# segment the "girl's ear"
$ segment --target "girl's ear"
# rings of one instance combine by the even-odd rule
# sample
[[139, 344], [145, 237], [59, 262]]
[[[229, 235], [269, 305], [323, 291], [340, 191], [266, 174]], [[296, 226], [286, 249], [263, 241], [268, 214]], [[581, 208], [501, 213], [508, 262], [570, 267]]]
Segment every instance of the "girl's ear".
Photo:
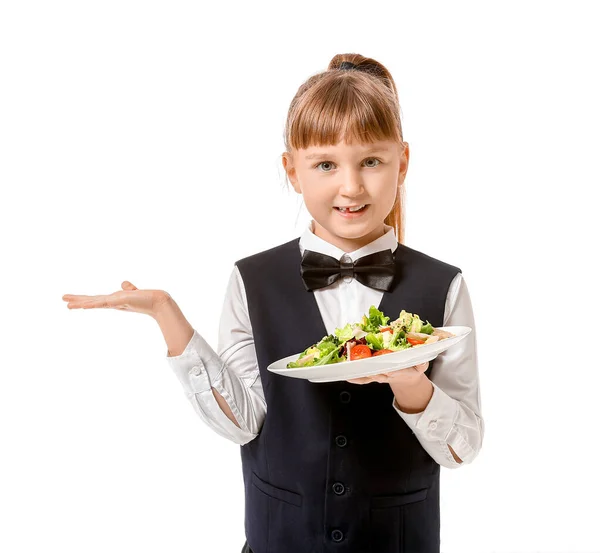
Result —
[[288, 178], [292, 185], [294, 189], [298, 194], [303, 194], [297, 177], [296, 170], [293, 164], [293, 159], [287, 151], [282, 154], [282, 163], [285, 170]]
[[402, 150], [400, 154], [399, 177], [399, 183], [402, 183], [405, 179], [408, 168], [410, 153], [409, 146], [408, 142], [404, 142], [404, 147], [403, 152]]

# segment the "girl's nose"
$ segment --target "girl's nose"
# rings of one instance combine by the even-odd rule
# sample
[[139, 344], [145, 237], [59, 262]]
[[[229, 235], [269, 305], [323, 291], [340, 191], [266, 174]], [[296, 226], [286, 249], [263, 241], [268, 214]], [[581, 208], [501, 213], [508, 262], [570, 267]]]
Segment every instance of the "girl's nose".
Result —
[[363, 183], [360, 175], [357, 172], [349, 171], [342, 175], [341, 191], [342, 191], [344, 195], [353, 196], [359, 195], [363, 190]]

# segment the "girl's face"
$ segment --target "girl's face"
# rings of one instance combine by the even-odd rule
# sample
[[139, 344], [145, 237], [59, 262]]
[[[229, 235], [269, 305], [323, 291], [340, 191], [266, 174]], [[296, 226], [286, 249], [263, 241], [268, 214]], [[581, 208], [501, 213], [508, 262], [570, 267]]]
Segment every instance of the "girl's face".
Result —
[[[409, 156], [409, 148], [407, 142], [379, 141], [375, 143], [350, 145], [341, 140], [337, 145], [296, 150], [292, 154], [285, 152], [282, 156], [283, 165], [296, 192], [303, 195], [304, 202], [314, 221], [314, 234], [347, 252], [353, 251], [384, 235], [384, 220], [391, 210], [407, 171]], [[339, 211], [339, 207], [358, 207], [363, 205], [367, 207], [356, 213]]]

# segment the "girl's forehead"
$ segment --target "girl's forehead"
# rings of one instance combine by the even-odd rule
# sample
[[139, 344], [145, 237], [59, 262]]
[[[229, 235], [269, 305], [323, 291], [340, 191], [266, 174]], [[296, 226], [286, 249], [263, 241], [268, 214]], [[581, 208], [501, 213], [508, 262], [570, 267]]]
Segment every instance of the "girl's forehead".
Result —
[[362, 154], [378, 152], [391, 152], [397, 150], [399, 145], [396, 141], [390, 140], [380, 140], [373, 142], [356, 142], [350, 143], [345, 141], [341, 141], [334, 145], [312, 145], [309, 147], [296, 150], [303, 157], [315, 157], [321, 154], [335, 153], [344, 154]]

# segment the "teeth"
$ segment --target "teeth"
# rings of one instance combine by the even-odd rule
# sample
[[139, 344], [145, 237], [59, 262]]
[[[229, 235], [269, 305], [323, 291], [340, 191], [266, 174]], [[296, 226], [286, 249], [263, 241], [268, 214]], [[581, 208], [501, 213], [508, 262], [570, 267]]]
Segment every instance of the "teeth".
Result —
[[366, 204], [362, 205], [355, 208], [338, 208], [341, 212], [345, 212], [349, 210], [349, 211], [354, 212], [358, 211], [363, 208], [364, 208]]
[[365, 206], [363, 205], [361, 206], [359, 206], [355, 208], [350, 208], [348, 209], [352, 212], [355, 212], [363, 208]]

